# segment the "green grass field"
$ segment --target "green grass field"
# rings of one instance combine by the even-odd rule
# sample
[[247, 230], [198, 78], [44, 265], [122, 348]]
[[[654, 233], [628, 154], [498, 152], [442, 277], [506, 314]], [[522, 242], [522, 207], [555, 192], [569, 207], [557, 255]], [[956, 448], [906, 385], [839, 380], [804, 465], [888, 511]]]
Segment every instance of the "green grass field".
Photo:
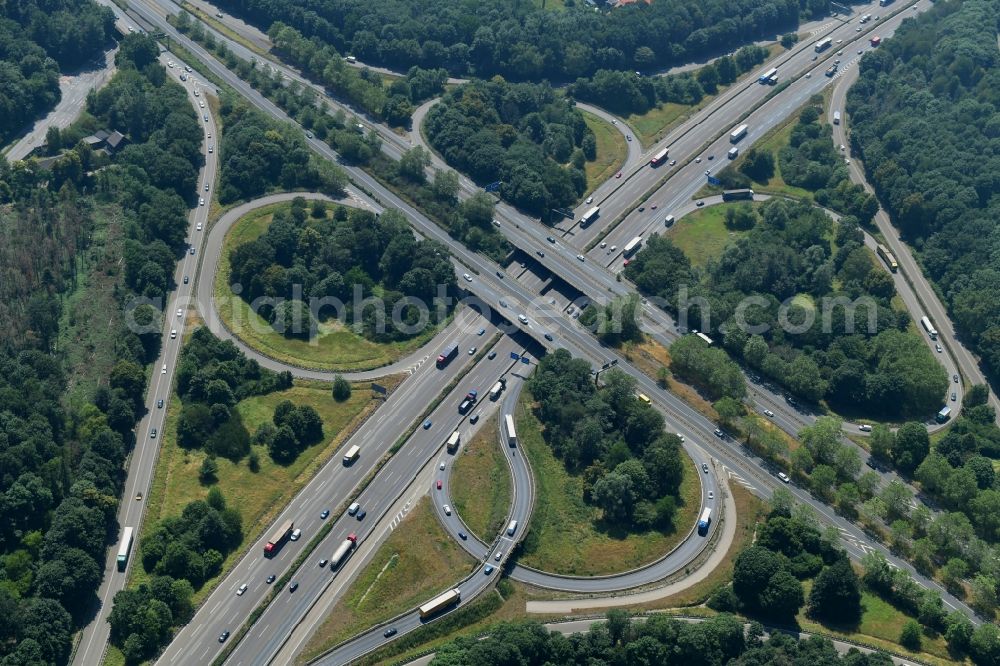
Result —
[[587, 192], [589, 193], [619, 170], [627, 155], [627, 143], [621, 133], [612, 125], [595, 115], [587, 112], [581, 111], [588, 127], [594, 132], [597, 146], [597, 155], [595, 160], [586, 163], [585, 168], [587, 179]]
[[[260, 468], [257, 473], [251, 472], [245, 459], [237, 464], [219, 457], [218, 485], [229, 506], [238, 508], [243, 520], [244, 541], [228, 556], [224, 571], [241, 555], [244, 545], [256, 539], [273, 517], [305, 484], [342, 443], [346, 434], [367, 411], [376, 407], [367, 385], [355, 385], [351, 398], [343, 403], [337, 403], [331, 398], [329, 385], [321, 382], [298, 382], [289, 389], [263, 396], [255, 396], [239, 402], [235, 408], [248, 432], [252, 434], [260, 424], [270, 420], [276, 405], [287, 398], [297, 405], [312, 405], [323, 419], [324, 437], [322, 441], [302, 451], [293, 463], [283, 467], [272, 461], [265, 447], [253, 446], [259, 457]], [[199, 469], [206, 455], [200, 450], [185, 450], [176, 444], [176, 431], [181, 402], [175, 394], [170, 402], [162, 434], [163, 438], [143, 529], [146, 533], [162, 518], [178, 514], [189, 502], [206, 497], [209, 487], [198, 481]], [[147, 576], [141, 566], [133, 566], [130, 584], [135, 586]], [[212, 589], [212, 580], [194, 595], [196, 604]]]
[[234, 247], [257, 238], [265, 232], [277, 210], [291, 204], [277, 204], [259, 209], [249, 214], [234, 225], [226, 235], [214, 284], [214, 293], [220, 318], [230, 331], [238, 331], [238, 337], [251, 347], [272, 358], [298, 366], [331, 371], [357, 371], [385, 366], [425, 344], [439, 329], [433, 326], [420, 335], [404, 342], [381, 344], [372, 342], [350, 330], [335, 319], [320, 323], [318, 336], [312, 340], [289, 339], [278, 333], [243, 300], [233, 295], [229, 282], [230, 269], [229, 254]]
[[450, 486], [451, 497], [456, 513], [460, 515], [473, 534], [489, 541], [501, 530], [511, 504], [512, 486], [509, 467], [497, 439], [498, 414], [484, 423], [474, 438], [465, 444], [455, 463]]
[[361, 631], [417, 606], [450, 587], [470, 572], [477, 562], [463, 550], [442, 528], [431, 508], [429, 499], [423, 498], [378, 549], [373, 558], [346, 591], [300, 654], [301, 664], [332, 646]]
[[522, 401], [516, 416], [519, 446], [529, 457], [536, 485], [536, 501], [529, 527], [534, 536], [527, 539], [538, 543], [533, 552], [525, 552], [519, 559], [520, 563], [549, 572], [574, 575], [599, 575], [616, 573], [642, 566], [665, 555], [685, 537], [696, 519], [700, 508], [700, 482], [693, 462], [684, 454], [685, 474], [680, 493], [683, 502], [675, 517], [676, 530], [668, 533], [652, 530], [644, 533], [630, 534], [601, 522], [599, 509], [583, 502], [583, 477], [569, 474], [562, 462], [556, 459], [542, 437], [542, 426]]
[[717, 259], [728, 244], [746, 232], [732, 231], [725, 227], [725, 212], [729, 208], [745, 204], [721, 204], [700, 209], [678, 220], [665, 234], [690, 259], [693, 266], [702, 267], [711, 259]]

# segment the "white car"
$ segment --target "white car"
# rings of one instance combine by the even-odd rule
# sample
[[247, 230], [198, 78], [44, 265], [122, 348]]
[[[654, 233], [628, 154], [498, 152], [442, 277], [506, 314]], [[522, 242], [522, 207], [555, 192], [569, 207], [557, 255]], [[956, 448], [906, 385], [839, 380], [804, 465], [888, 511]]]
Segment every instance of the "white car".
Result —
[[806, 79], [811, 78], [811, 72], [807, 72], [805, 76]]
[[783, 482], [787, 484], [790, 483], [790, 478], [783, 472], [779, 472], [778, 474], [778, 478]]
[[[198, 97], [199, 95], [200, 97], [200, 93], [198, 89], [195, 89], [193, 92], [194, 96]], [[202, 105], [203, 107], [203, 102]]]
[[499, 562], [502, 558], [503, 554], [503, 551], [497, 551], [494, 556], [495, 561]]
[[603, 249], [607, 247], [607, 242], [603, 242], [603, 240], [600, 244], [600, 248]]
[[613, 252], [617, 249], [615, 245], [611, 245], [609, 249], [610, 249], [611, 252]]
[[593, 202], [593, 196], [589, 196], [586, 200], [586, 203], [589, 204]]
[[774, 417], [774, 413], [770, 410], [766, 409], [762, 411], [767, 417], [772, 418]]
[[868, 424], [861, 424], [858, 426], [860, 431], [865, 432], [871, 432], [872, 430], [872, 426]]
[[289, 536], [290, 540], [294, 541], [298, 540], [301, 536], [301, 529], [297, 528], [291, 533], [290, 538]]
[[212, 138], [212, 133], [210, 132], [207, 133], [207, 138]]
[[578, 254], [576, 257], [579, 261], [584, 262], [585, 260], [585, 256], [581, 254]]
[[204, 101], [199, 101], [199, 107], [201, 108], [205, 108], [205, 106]]
[[443, 509], [446, 515], [450, 516], [451, 514], [451, 509], [449, 505], [443, 505]]
[[242, 584], [237, 591], [237, 596], [241, 596], [246, 592], [248, 588], [248, 584]]
[[203, 227], [202, 223], [200, 221], [198, 224], [197, 222], [196, 229], [197, 231], [201, 231]]
[[176, 339], [177, 335], [177, 333], [176, 329], [172, 329], [170, 333], [170, 338], [172, 339]]
[[199, 200], [199, 204], [200, 206], [204, 206], [205, 204], [204, 198], [200, 196]]
[[209, 184], [206, 183], [204, 186], [204, 191], [208, 192], [209, 190]]
[[183, 313], [183, 312], [182, 308], [177, 308], [176, 312], [176, 316], [179, 317], [181, 317]]
[[446, 464], [443, 460], [439, 465], [439, 469], [443, 471], [445, 468]]
[[710, 500], [714, 500], [714, 493], [713, 491], [709, 491], [708, 494], [708, 499]]
[[174, 63], [172, 60], [167, 63], [168, 68], [172, 68], [174, 67]]
[[473, 280], [469, 273], [465, 273], [464, 272], [463, 277], [466, 281], [471, 283]]
[[161, 374], [166, 374], [167, 370], [167, 365], [165, 364], [164, 363], [161, 370]]

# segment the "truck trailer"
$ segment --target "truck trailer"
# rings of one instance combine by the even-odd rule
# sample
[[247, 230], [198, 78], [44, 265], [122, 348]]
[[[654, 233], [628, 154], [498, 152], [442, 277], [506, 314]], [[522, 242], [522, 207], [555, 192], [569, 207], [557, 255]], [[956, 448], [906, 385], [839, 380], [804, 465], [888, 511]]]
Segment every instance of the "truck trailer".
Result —
[[356, 534], [352, 533], [347, 536], [347, 537], [338, 547], [330, 559], [330, 566], [331, 570], [336, 570], [346, 557], [355, 547], [357, 540]]
[[453, 344], [443, 350], [441, 354], [437, 357], [436, 364], [438, 368], [443, 368], [453, 359], [457, 356], [458, 350], [458, 344]]
[[278, 529], [273, 533], [264, 547], [264, 553], [266, 557], [273, 557], [278, 551], [284, 543], [291, 536], [294, 526], [293, 521], [289, 520], [280, 525]]

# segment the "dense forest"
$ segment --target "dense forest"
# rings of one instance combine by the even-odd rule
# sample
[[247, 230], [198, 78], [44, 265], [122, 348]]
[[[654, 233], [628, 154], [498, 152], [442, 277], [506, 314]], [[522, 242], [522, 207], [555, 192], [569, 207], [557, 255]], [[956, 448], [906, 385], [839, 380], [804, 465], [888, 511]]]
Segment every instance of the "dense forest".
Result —
[[348, 181], [343, 171], [312, 153], [307, 147], [301, 130], [288, 123], [281, 123], [252, 108], [244, 100], [225, 95], [220, 108], [226, 128], [223, 139], [220, 158], [221, 168], [219, 199], [223, 203], [253, 198], [273, 189], [289, 190], [300, 189], [323, 192], [335, 196], [342, 195]]
[[853, 647], [846, 655], [840, 656], [827, 638], [811, 637], [803, 640], [781, 633], [766, 636], [763, 626], [753, 621], [746, 629], [743, 621], [728, 613], [694, 623], [653, 613], [642, 621], [630, 618], [624, 611], [616, 610], [608, 613], [606, 622], [594, 624], [587, 632], [566, 636], [557, 632], [549, 632], [539, 623], [500, 624], [492, 628], [486, 637], [464, 637], [439, 647], [431, 666], [506, 666], [510, 664], [544, 664], [548, 666], [614, 666], [624, 664], [631, 666], [761, 666], [769, 665], [852, 666], [891, 666], [894, 661], [884, 652], [865, 655]]
[[115, 34], [113, 12], [91, 0], [18, 0], [0, 4], [0, 91], [0, 145], [5, 144], [24, 127], [25, 123], [46, 112], [57, 102], [60, 96], [58, 81], [61, 72], [73, 71], [85, 63], [96, 59], [104, 49], [110, 48]]
[[750, 45], [741, 48], [731, 55], [725, 55], [693, 72], [685, 72], [658, 77], [635, 76], [631, 71], [600, 69], [590, 78], [579, 77], [569, 88], [568, 93], [575, 98], [593, 103], [623, 115], [641, 114], [661, 104], [670, 103], [690, 106], [698, 103], [707, 95], [715, 94], [719, 87], [731, 84], [741, 75], [764, 61], [768, 57], [769, 50], [763, 46]]
[[296, 0], [278, 3], [267, 0], [223, 0], [218, 4], [266, 28], [278, 20], [299, 30], [307, 37], [318, 37], [344, 55], [353, 55], [365, 62], [405, 71], [414, 64], [427, 68], [445, 68], [454, 75], [472, 74], [483, 79], [496, 74], [515, 80], [573, 80], [601, 69], [649, 70], [691, 61], [796, 27], [800, 16], [814, 18], [829, 12], [829, 0], [680, 0], [672, 2], [635, 3], [607, 11], [597, 11], [581, 0], [570, 0], [561, 11], [545, 10], [533, 2], [496, 0], [457, 3], [446, 0], [394, 0], [364, 5], [343, 0]]
[[[745, 205], [726, 212], [727, 227], [742, 234], [703, 270], [693, 270], [687, 257], [669, 239], [654, 235], [624, 270], [644, 293], [660, 297], [668, 309], [677, 309], [678, 287], [688, 284], [692, 306], [688, 316], [692, 326], [717, 333], [727, 351], [802, 398], [812, 401], [826, 400], [837, 409], [879, 417], [925, 416], [939, 410], [949, 379], [920, 339], [905, 329], [912, 324], [908, 313], [890, 305], [895, 291], [890, 277], [872, 258], [854, 218], [844, 217], [835, 227], [829, 216], [805, 203], [773, 198], [757, 209]], [[758, 300], [751, 308], [736, 307], [749, 296]], [[710, 308], [699, 307], [693, 297], [703, 297]]]
[[[595, 388], [588, 361], [572, 358], [568, 351], [561, 349], [543, 357], [528, 386], [538, 403], [537, 414], [544, 425], [545, 441], [572, 472], [581, 472], [585, 480], [585, 500], [601, 509], [604, 522], [618, 530], [671, 529], [684, 469], [680, 453], [680, 441], [675, 435], [666, 433], [662, 414], [635, 398], [635, 381], [626, 374], [614, 369], [603, 374], [604, 387]], [[526, 541], [526, 549], [531, 547], [530, 536]]]
[[[437, 308], [435, 298], [456, 296], [456, 279], [448, 250], [435, 241], [416, 239], [403, 214], [393, 209], [380, 215], [361, 209], [337, 207], [331, 219], [323, 205], [312, 209], [319, 217], [307, 213], [304, 200], [296, 200], [290, 209], [277, 212], [264, 235], [236, 247], [230, 253], [231, 283], [240, 285], [239, 294], [282, 335], [307, 339], [316, 335], [319, 321], [335, 316], [371, 340], [381, 342], [405, 339], [422, 332], [421, 315], [429, 317], [423, 325], [438, 325], [451, 310], [450, 306]], [[381, 304], [366, 301], [377, 295]], [[399, 322], [391, 320], [398, 312]]]
[[948, 0], [902, 25], [892, 39], [860, 61], [860, 78], [847, 95], [854, 147], [863, 157], [868, 177], [905, 240], [917, 249], [919, 262], [944, 296], [958, 331], [979, 355], [992, 378], [1000, 377], [1000, 235], [996, 232], [1000, 209], [1000, 58], [997, 46], [997, 30], [1000, 5], [996, 0]]
[[547, 220], [551, 214], [551, 209], [572, 206], [586, 189], [585, 161], [596, 157], [596, 138], [586, 125], [583, 115], [547, 84], [511, 84], [499, 79], [488, 81], [474, 81], [450, 90], [428, 114], [424, 126], [430, 143], [453, 167], [467, 174], [483, 186], [500, 180], [500, 196], [524, 210]]
[[[150, 362], [159, 349], [159, 313], [145, 305], [130, 314], [139, 323], [153, 323], [156, 334], [138, 334], [129, 329], [125, 307], [135, 293], [133, 280], [145, 263], [165, 254], [172, 272], [187, 219], [170, 204], [160, 211], [155, 204], [190, 196], [200, 160], [198, 123], [182, 88], [167, 81], [162, 68], [154, 63], [159, 50], [152, 40], [134, 34], [123, 40], [117, 59], [118, 73], [103, 91], [91, 95], [79, 124], [88, 128], [113, 127], [128, 133], [132, 146], [112, 158], [80, 145], [66, 151], [49, 172], [39, 168], [33, 159], [10, 166], [0, 160], [0, 188], [2, 225], [4, 333], [0, 357], [0, 517], [0, 659], [9, 664], [66, 662], [73, 633], [92, 612], [107, 547], [117, 534], [116, 513], [122, 489], [124, 459], [134, 443], [133, 425], [141, 415]], [[165, 280], [149, 282], [151, 295], [168, 286]], [[126, 247], [146, 247], [150, 251], [130, 255]], [[60, 3], [45, 4], [56, 12]], [[146, 161], [149, 154], [164, 161]]]

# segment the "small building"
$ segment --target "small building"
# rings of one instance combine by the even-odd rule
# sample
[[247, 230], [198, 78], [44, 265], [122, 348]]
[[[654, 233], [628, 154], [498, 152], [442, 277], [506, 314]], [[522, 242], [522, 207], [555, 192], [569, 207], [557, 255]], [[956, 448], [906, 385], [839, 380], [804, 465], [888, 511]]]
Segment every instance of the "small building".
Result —
[[128, 140], [124, 135], [117, 131], [113, 131], [106, 139], [106, 146], [109, 152], [117, 152], [127, 144]]

